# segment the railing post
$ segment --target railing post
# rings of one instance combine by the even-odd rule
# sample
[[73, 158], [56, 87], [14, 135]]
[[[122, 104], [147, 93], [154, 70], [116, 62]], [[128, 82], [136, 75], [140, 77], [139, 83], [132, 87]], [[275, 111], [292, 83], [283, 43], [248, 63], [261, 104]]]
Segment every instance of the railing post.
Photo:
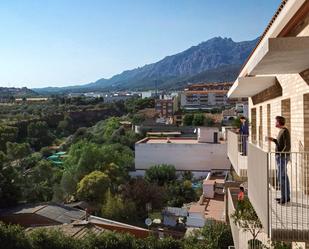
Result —
[[267, 217], [268, 225], [267, 223], [268, 229], [268, 230], [267, 234], [270, 239], [271, 237], [271, 227], [270, 212], [271, 206], [270, 206], [271, 201], [269, 200], [270, 198], [270, 167], [271, 157], [270, 159], [271, 154], [269, 153], [267, 153], [267, 208]]

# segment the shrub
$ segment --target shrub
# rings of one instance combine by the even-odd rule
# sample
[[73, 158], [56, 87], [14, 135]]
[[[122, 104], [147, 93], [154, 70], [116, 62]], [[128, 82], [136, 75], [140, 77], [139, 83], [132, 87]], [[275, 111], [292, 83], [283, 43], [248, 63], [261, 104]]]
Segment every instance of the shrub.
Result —
[[203, 113], [196, 113], [198, 114], [194, 114], [194, 117], [192, 121], [192, 125], [195, 126], [200, 126], [204, 125], [205, 117]]
[[156, 183], [160, 186], [162, 186], [172, 181], [176, 180], [176, 170], [174, 166], [173, 165], [161, 164], [162, 165], [157, 165], [153, 166], [146, 170], [145, 177], [145, 179], [149, 181], [149, 182]]
[[21, 227], [13, 225], [6, 225], [2, 223], [0, 223], [0, 236], [1, 248], [10, 249], [17, 249], [15, 248], [22, 249], [31, 249], [31, 246], [24, 232]]
[[78, 248], [82, 249], [81, 244], [78, 239], [70, 237], [65, 236], [62, 232], [55, 230], [40, 229], [36, 229], [29, 234], [29, 238], [32, 246], [32, 249], [78, 249]]
[[104, 173], [100, 171], [94, 171], [84, 177], [78, 184], [77, 189], [77, 195], [79, 199], [91, 202], [99, 202], [103, 200], [104, 196], [104, 195], [109, 187], [110, 183], [108, 176]]
[[112, 196], [111, 192], [109, 190], [106, 195], [106, 201], [102, 208], [101, 212], [103, 217], [119, 221], [134, 221], [136, 217], [136, 207], [134, 202], [130, 200], [125, 200], [125, 201], [119, 196]]

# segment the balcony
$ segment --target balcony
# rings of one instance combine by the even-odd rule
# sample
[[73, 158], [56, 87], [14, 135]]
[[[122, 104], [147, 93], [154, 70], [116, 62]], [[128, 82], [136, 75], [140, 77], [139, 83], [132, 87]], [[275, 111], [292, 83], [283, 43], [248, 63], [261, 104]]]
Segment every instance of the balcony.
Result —
[[[248, 232], [246, 232], [235, 224], [232, 219], [231, 216], [235, 211], [237, 203], [237, 195], [240, 189], [236, 188], [228, 188], [227, 193], [227, 207], [230, 225], [233, 238], [234, 244], [235, 249], [241, 249], [248, 248], [248, 241], [252, 239], [252, 235]], [[267, 234], [265, 234], [263, 230], [261, 232], [256, 239], [260, 241], [265, 245], [269, 245], [268, 242]], [[253, 248], [259, 249], [262, 247], [257, 246]]]
[[238, 176], [243, 177], [247, 177], [247, 156], [243, 155], [244, 150], [243, 141], [247, 141], [247, 137], [244, 137], [228, 129], [227, 134], [227, 153], [231, 163], [234, 169]]
[[[280, 180], [286, 184], [289, 180], [290, 188], [290, 202], [283, 204], [277, 203], [276, 198], [280, 198], [281, 194], [280, 187], [280, 182], [277, 178], [276, 152], [267, 152], [255, 145], [249, 142], [248, 149], [248, 192], [249, 198], [263, 225], [265, 231], [272, 240], [289, 241], [309, 242], [309, 157], [309, 153], [303, 152], [291, 152], [289, 158], [287, 165], [287, 176]], [[288, 158], [287, 154], [282, 153], [278, 155], [282, 158]]]

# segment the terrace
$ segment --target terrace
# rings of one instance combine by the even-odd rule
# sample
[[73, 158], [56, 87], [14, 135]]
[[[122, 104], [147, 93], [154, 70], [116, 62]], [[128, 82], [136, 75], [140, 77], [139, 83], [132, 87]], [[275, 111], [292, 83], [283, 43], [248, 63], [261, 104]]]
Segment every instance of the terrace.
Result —
[[[279, 198], [281, 193], [276, 174], [276, 164], [275, 159], [276, 153], [272, 152], [266, 152], [256, 145], [249, 143], [248, 150], [248, 193], [250, 200], [256, 211], [260, 219], [267, 234], [274, 240], [300, 241], [309, 242], [309, 188], [309, 153], [303, 152], [290, 152], [290, 160], [287, 166], [287, 170], [290, 184], [291, 194], [291, 201], [284, 204], [277, 203], [276, 198]], [[289, 181], [285, 177], [285, 182]], [[287, 156], [282, 154], [281, 156]]]
[[148, 137], [138, 142], [139, 143], [156, 144], [166, 144], [170, 143], [177, 144], [198, 144], [198, 140], [195, 138], [174, 138], [176, 137], [170, 138], [170, 137], [168, 138], [164, 137], [162, 138]]

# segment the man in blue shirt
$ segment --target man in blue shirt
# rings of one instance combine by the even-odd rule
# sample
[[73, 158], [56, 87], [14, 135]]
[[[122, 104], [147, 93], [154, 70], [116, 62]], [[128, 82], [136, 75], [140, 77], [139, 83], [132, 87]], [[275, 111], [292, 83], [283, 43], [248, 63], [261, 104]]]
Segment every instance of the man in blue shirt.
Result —
[[241, 144], [241, 150], [242, 154], [240, 155], [246, 156], [247, 154], [247, 144], [249, 133], [249, 128], [248, 123], [245, 117], [243, 116], [239, 118], [241, 123], [239, 131], [241, 138], [240, 136]]

